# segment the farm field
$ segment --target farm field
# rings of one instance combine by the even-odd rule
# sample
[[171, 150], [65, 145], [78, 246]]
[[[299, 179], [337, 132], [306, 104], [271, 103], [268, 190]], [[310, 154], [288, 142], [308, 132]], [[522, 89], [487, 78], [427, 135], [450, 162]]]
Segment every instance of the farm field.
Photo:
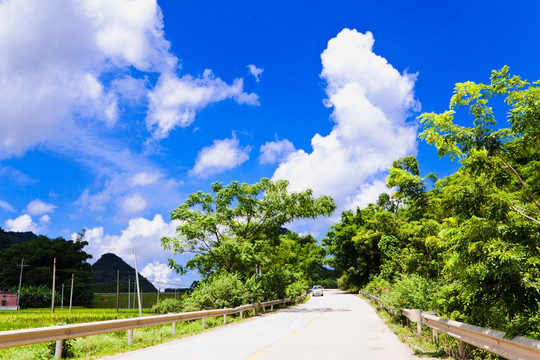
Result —
[[[134, 344], [128, 347], [126, 331], [84, 337], [65, 341], [63, 358], [80, 359], [92, 359], [107, 355], [141, 348], [165, 342], [180, 337], [197, 333], [203, 331], [201, 320], [177, 323], [177, 336], [172, 336], [172, 324], [142, 328], [134, 330]], [[90, 308], [73, 307], [71, 315], [65, 306], [63, 310], [59, 308], [52, 314], [49, 308], [37, 309], [27, 309], [19, 311], [0, 311], [0, 331], [50, 326], [60, 324], [69, 324], [137, 317], [138, 309], [121, 309], [116, 314], [116, 309]], [[20, 360], [53, 359], [54, 355], [55, 342], [45, 343], [5, 349], [0, 349], [0, 359]], [[222, 325], [222, 317], [206, 319], [206, 328]], [[143, 316], [152, 315], [150, 308], [144, 308]], [[238, 321], [238, 316], [229, 316], [228, 322]], [[147, 294], [154, 297], [152, 302], [155, 303], [155, 294]], [[116, 295], [114, 295], [114, 306], [116, 306]]]
[[[116, 293], [96, 293], [92, 302], [92, 307], [97, 308], [116, 309]], [[157, 303], [157, 293], [142, 293], [142, 308], [150, 308]], [[128, 293], [119, 293], [119, 309], [128, 309]], [[175, 298], [175, 293], [160, 293], [159, 296], [160, 299]], [[133, 294], [130, 294], [130, 304], [129, 308], [138, 307], [135, 296], [135, 304]], [[177, 294], [176, 297], [180, 299], [181, 294]]]

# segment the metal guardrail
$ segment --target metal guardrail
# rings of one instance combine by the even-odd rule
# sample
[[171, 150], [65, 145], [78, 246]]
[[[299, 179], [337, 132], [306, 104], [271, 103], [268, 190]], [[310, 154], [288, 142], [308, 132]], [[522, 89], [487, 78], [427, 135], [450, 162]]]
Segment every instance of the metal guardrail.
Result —
[[[505, 338], [506, 334], [505, 332], [489, 329], [438, 317], [431, 311], [427, 312], [423, 312], [419, 309], [402, 309], [400, 313], [410, 320], [417, 323], [417, 334], [421, 333], [422, 324], [433, 329], [433, 338], [437, 339], [437, 332], [441, 332], [459, 340], [459, 356], [463, 358], [465, 355], [465, 343], [467, 343], [484, 350], [503, 357], [507, 359], [518, 360], [536, 360], [540, 359], [540, 341], [522, 337], [516, 337], [512, 339]], [[369, 298], [375, 296], [369, 294]], [[368, 293], [360, 292], [363, 295]], [[379, 302], [381, 301], [375, 297]]]
[[142, 317], [65, 325], [5, 331], [0, 332], [0, 348], [7, 348], [53, 341], [57, 341], [57, 351], [56, 358], [61, 358], [61, 352], [58, 356], [58, 342], [68, 339], [120, 331], [128, 330], [128, 344], [130, 344], [133, 337], [132, 330], [137, 328], [167, 324], [173, 324], [173, 334], [175, 334], [177, 322], [187, 321], [192, 320], [203, 319], [203, 328], [206, 317], [212, 317], [223, 316], [226, 323], [226, 316], [240, 313], [242, 318], [243, 312], [251, 310], [256, 314], [256, 309], [261, 307], [272, 306], [294, 301], [294, 299], [289, 298], [256, 304], [243, 305], [235, 308], [229, 308], [182, 313], [175, 313]]
[[457, 339], [462, 342], [470, 344], [479, 348], [508, 359], [523, 360], [536, 360], [540, 359], [540, 341], [535, 340], [522, 337], [516, 337], [512, 339], [505, 338], [506, 333], [504, 332], [480, 327], [438, 317], [434, 315], [426, 314], [422, 314], [422, 318], [423, 324], [438, 331], [449, 335]]

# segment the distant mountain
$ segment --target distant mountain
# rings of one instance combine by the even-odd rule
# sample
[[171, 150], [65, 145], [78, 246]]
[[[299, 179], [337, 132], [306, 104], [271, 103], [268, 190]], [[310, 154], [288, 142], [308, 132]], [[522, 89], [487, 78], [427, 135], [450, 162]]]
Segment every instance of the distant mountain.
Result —
[[[93, 273], [93, 280], [92, 287], [95, 293], [112, 293], [117, 291], [117, 271], [120, 270], [120, 292], [128, 292], [128, 285], [132, 292], [136, 289], [135, 274], [135, 269], [126, 263], [126, 262], [116, 255], [111, 253], [108, 253], [101, 256], [101, 258], [92, 265]], [[156, 292], [157, 290], [151, 282], [150, 282], [139, 273], [139, 282], [142, 292]]]
[[38, 236], [31, 232], [7, 232], [0, 228], [0, 251], [13, 245], [21, 243], [30, 240], [36, 239]]

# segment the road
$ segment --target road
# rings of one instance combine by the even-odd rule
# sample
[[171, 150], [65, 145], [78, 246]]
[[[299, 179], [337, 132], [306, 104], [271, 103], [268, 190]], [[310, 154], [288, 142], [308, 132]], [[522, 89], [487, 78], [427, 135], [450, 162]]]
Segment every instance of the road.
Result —
[[164, 360], [175, 359], [192, 360], [218, 359], [222, 360], [313, 359], [356, 359], [393, 360], [418, 359], [406, 345], [402, 344], [389, 328], [385, 325], [370, 306], [359, 297], [336, 290], [326, 290], [324, 296], [312, 298], [304, 304], [257, 316], [241, 322], [219, 327], [199, 334], [156, 346], [118, 355], [102, 358], [110, 360], [115, 359], [145, 360], [149, 359]]

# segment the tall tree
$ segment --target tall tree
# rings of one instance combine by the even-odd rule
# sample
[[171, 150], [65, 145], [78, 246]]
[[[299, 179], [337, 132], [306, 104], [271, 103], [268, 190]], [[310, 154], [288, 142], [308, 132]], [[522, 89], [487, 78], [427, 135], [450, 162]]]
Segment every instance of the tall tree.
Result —
[[280, 245], [280, 237], [284, 232], [283, 226], [295, 220], [331, 215], [337, 206], [329, 196], [314, 197], [309, 189], [302, 192], [287, 192], [288, 182], [284, 180], [274, 181], [264, 178], [256, 184], [232, 182], [228, 185], [219, 182], [211, 184], [213, 194], [200, 191], [189, 196], [188, 200], [171, 213], [171, 218], [180, 221], [176, 237], [163, 237], [162, 244], [165, 249], [171, 250], [173, 254], [187, 252], [195, 253], [194, 258], [186, 263], [186, 268], [177, 264], [171, 258], [168, 264], [181, 272], [191, 269], [196, 269], [204, 276], [217, 272], [234, 272], [246, 277], [256, 273], [256, 268], [266, 261], [265, 248]]
[[69, 283], [71, 276], [75, 274], [74, 302], [81, 305], [89, 305], [93, 296], [90, 286], [92, 279], [92, 268], [87, 261], [91, 256], [82, 250], [88, 243], [84, 241], [68, 241], [62, 238], [49, 239], [45, 236], [39, 236], [38, 238], [14, 245], [1, 251], [0, 252], [0, 287], [11, 287], [18, 286], [21, 260], [24, 256], [24, 263], [29, 266], [23, 269], [23, 286], [38, 286], [43, 285], [52, 287], [52, 270], [54, 258], [56, 258], [57, 269], [56, 274], [57, 291], [63, 282]]

